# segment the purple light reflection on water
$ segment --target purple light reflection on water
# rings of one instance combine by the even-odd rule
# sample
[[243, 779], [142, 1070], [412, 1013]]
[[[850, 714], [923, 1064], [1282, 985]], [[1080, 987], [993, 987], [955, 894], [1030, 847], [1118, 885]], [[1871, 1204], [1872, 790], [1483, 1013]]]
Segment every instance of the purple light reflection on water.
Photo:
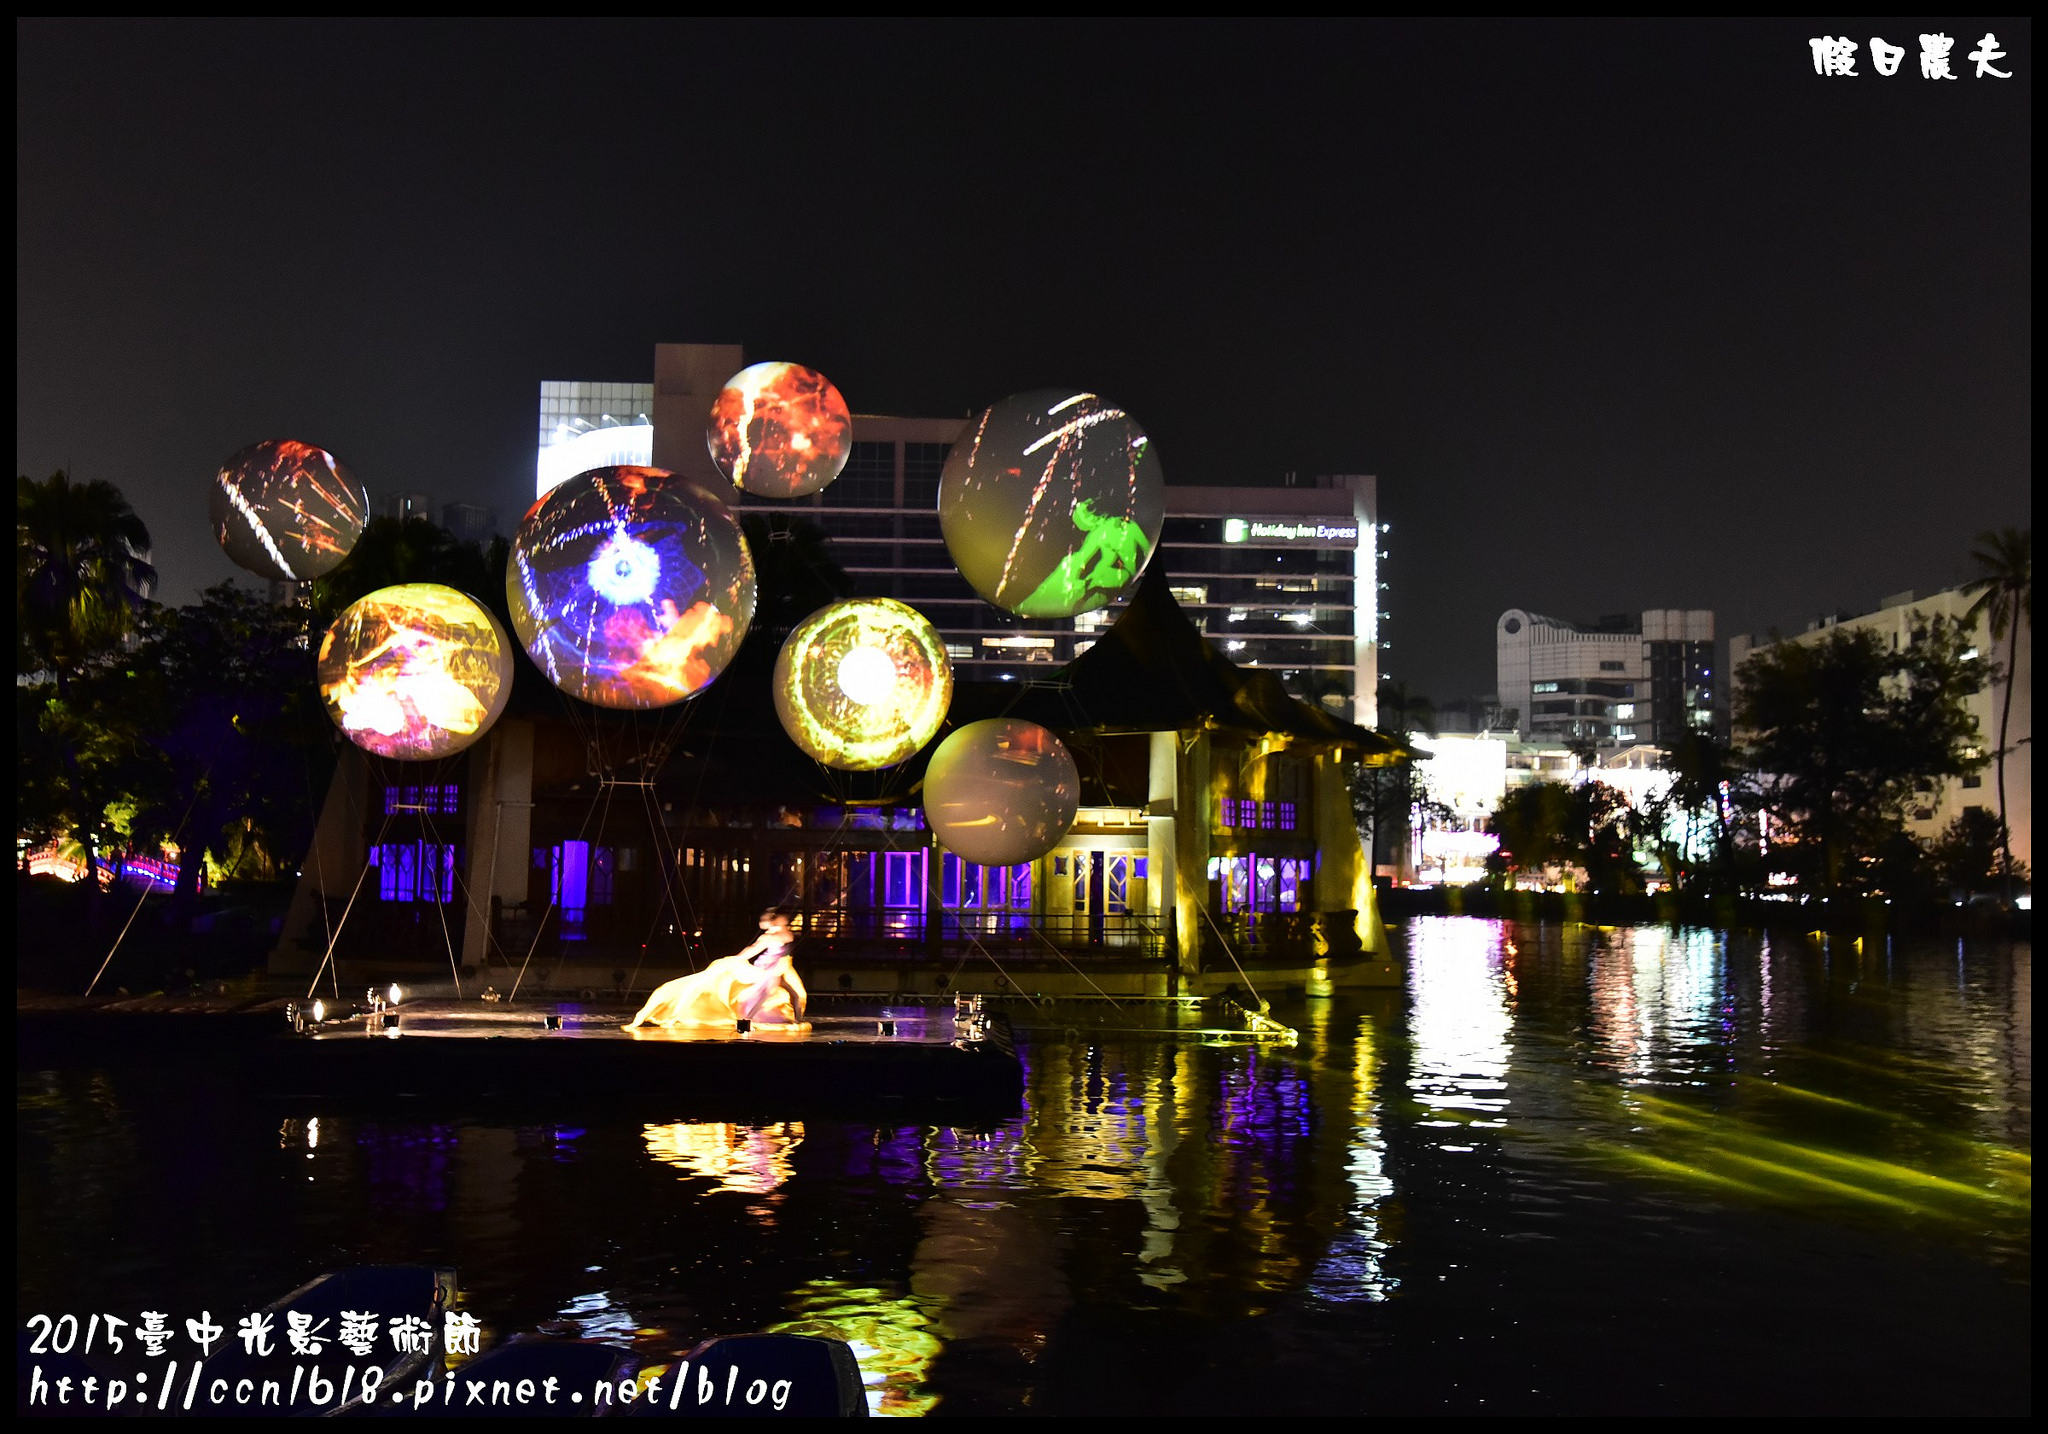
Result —
[[584, 1128], [554, 1127], [518, 1127], [515, 1132], [516, 1147], [522, 1151], [543, 1150], [549, 1152], [549, 1158], [558, 1163], [569, 1163], [577, 1159], [576, 1141], [585, 1134]]
[[1292, 1194], [1298, 1183], [1314, 1127], [1313, 1102], [1302, 1070], [1254, 1049], [1246, 1051], [1243, 1062], [1219, 1066], [1215, 1085], [1217, 1142], [1251, 1156], [1241, 1173], [1277, 1194]]
[[409, 1213], [424, 1211], [438, 1213], [447, 1210], [450, 1164], [459, 1143], [455, 1128], [447, 1124], [390, 1126], [366, 1122], [357, 1133], [356, 1143], [363, 1156], [370, 1204], [376, 1208]]
[[842, 1173], [852, 1179], [878, 1179], [891, 1185], [906, 1186], [924, 1181], [923, 1134], [921, 1127], [876, 1128], [871, 1142], [855, 1142], [848, 1147]]

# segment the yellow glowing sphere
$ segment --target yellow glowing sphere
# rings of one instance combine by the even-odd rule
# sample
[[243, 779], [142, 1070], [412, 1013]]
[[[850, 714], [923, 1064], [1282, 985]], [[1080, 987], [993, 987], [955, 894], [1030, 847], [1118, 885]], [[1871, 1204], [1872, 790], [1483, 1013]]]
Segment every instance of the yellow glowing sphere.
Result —
[[511, 639], [487, 609], [456, 589], [437, 584], [408, 584], [378, 590], [349, 607], [321, 639], [316, 680], [330, 716], [352, 742], [377, 756], [426, 761], [451, 755], [478, 741], [502, 712], [512, 691]]
[[839, 660], [835, 677], [846, 698], [855, 703], [869, 705], [885, 700], [893, 694], [899, 674], [895, 659], [880, 646], [862, 645], [852, 649]]
[[1038, 724], [1012, 719], [990, 719], [969, 724], [948, 736], [929, 760], [924, 781], [923, 806], [931, 828], [943, 847], [970, 862], [996, 867], [1034, 861], [1055, 847], [1071, 827], [1079, 806], [1079, 771], [1070, 753], [1054, 734]]
[[951, 705], [952, 673], [942, 640], [933, 625], [912, 607], [889, 599], [872, 598], [831, 603], [795, 628], [778, 655], [772, 683], [778, 717], [796, 745], [822, 764], [842, 770], [873, 770], [905, 761], [934, 736]]

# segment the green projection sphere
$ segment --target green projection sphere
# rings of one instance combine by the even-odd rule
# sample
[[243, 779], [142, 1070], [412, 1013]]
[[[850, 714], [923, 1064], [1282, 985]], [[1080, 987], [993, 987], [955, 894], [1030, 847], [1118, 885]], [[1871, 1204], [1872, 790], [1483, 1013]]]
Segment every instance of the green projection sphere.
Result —
[[894, 600], [875, 598], [835, 602], [813, 614], [793, 631], [780, 650], [772, 679], [777, 714], [794, 743], [817, 761], [841, 770], [872, 770], [903, 762], [933, 737], [949, 709], [953, 678], [943, 642], [933, 625], [915, 609]]
[[985, 600], [1025, 617], [1062, 618], [1110, 606], [1133, 588], [1157, 545], [1164, 518], [1163, 476], [1145, 433], [1122, 409], [1098, 395], [1061, 390], [1039, 390], [1006, 398], [982, 413], [965, 438], [953, 446], [942, 472], [938, 507], [943, 537], [961, 573]]
[[510, 697], [513, 659], [509, 636], [487, 609], [456, 589], [431, 583], [393, 586], [371, 593], [348, 608], [322, 638], [317, 661], [317, 683], [331, 719], [355, 745], [375, 755], [403, 760], [430, 760], [457, 753], [479, 740], [503, 711]]
[[1079, 781], [1077, 765], [1063, 744], [1046, 728], [1023, 720], [992, 719], [972, 723], [950, 734], [931, 757], [924, 780], [923, 803], [928, 822], [943, 847], [970, 862], [994, 867], [1030, 862], [1050, 851], [1070, 829], [1079, 809]]

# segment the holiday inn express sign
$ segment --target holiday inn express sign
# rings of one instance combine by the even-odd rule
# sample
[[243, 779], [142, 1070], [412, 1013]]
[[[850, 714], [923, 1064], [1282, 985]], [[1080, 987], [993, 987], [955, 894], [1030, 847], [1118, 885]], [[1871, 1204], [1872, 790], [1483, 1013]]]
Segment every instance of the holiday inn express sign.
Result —
[[1223, 541], [1228, 544], [1249, 543], [1355, 548], [1359, 535], [1359, 525], [1354, 520], [1288, 517], [1266, 518], [1228, 518], [1223, 521]]

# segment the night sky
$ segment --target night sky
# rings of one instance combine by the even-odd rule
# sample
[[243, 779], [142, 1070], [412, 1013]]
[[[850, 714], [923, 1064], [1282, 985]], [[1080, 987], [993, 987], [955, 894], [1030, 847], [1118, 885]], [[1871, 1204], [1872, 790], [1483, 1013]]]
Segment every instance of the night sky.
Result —
[[[1148, 428], [1170, 482], [1263, 483], [1292, 471], [1377, 473], [1391, 554], [1387, 671], [1440, 701], [1492, 690], [1494, 619], [1511, 605], [1573, 618], [1667, 606], [1714, 608], [1724, 638], [1963, 579], [1977, 532], [2031, 523], [2030, 27], [2022, 20], [1566, 24], [107, 23], [17, 22], [17, 471], [115, 482], [149, 523], [169, 602], [234, 573], [206, 530], [206, 484], [222, 458], [259, 438], [301, 438], [333, 449], [371, 488], [492, 504], [511, 521], [531, 497], [537, 383], [545, 378], [650, 382], [656, 342], [727, 342], [826, 371], [858, 412], [955, 415], [1027, 387], [1076, 385], [1115, 397]], [[1920, 78], [1917, 31], [1954, 35], [1953, 83]], [[1817, 76], [1809, 38], [1856, 39], [1854, 78]], [[1968, 54], [1990, 30], [2012, 79], [1979, 78]], [[1896, 76], [1872, 72], [1871, 35], [1907, 50]]]

